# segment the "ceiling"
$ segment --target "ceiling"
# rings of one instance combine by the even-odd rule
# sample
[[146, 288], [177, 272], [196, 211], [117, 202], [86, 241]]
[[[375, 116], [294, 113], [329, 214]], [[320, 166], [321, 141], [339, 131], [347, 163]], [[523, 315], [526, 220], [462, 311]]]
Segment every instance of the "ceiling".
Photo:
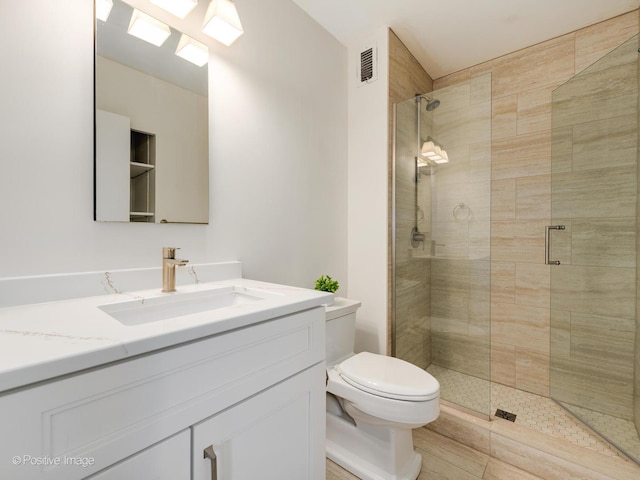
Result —
[[437, 78], [578, 29], [638, 8], [640, 0], [394, 0], [292, 0], [342, 43], [348, 46], [357, 41], [366, 41], [366, 34], [370, 35], [379, 27], [390, 26], [433, 79]]

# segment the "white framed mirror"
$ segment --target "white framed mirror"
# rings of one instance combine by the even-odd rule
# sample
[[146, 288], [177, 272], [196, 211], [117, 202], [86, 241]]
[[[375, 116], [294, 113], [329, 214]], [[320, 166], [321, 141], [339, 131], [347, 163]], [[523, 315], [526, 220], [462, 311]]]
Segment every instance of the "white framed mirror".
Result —
[[177, 55], [176, 51], [184, 34], [167, 25], [168, 38], [158, 47], [127, 33], [136, 9], [121, 0], [113, 0], [113, 6], [106, 20], [96, 19], [95, 88], [95, 192], [94, 219], [99, 221], [163, 223], [208, 223], [209, 150], [208, 145], [208, 64], [198, 66]]

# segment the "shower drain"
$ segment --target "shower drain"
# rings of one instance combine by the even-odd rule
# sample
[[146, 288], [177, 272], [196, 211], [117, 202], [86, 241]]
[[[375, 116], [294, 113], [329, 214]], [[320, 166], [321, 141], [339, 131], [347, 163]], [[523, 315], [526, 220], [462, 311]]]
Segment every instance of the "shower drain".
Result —
[[513, 422], [515, 422], [516, 418], [517, 415], [500, 409], [497, 409], [495, 415], [497, 417]]

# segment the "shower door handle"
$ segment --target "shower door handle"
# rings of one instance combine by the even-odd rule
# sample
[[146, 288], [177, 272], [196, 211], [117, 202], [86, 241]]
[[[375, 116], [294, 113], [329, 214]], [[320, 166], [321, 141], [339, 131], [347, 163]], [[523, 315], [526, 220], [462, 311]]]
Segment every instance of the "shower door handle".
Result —
[[550, 234], [551, 230], [565, 230], [565, 225], [551, 225], [545, 227], [545, 265], [560, 265], [561, 262], [558, 260], [550, 261], [550, 247], [551, 239]]

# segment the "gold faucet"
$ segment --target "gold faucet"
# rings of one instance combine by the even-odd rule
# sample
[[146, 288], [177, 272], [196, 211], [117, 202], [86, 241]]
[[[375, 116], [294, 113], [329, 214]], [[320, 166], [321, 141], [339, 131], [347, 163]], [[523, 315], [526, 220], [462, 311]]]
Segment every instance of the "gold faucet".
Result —
[[180, 248], [172, 247], [164, 247], [163, 250], [163, 262], [162, 260], [163, 273], [162, 292], [176, 292], [175, 283], [175, 266], [183, 266], [187, 264], [188, 260], [175, 258], [175, 252]]

